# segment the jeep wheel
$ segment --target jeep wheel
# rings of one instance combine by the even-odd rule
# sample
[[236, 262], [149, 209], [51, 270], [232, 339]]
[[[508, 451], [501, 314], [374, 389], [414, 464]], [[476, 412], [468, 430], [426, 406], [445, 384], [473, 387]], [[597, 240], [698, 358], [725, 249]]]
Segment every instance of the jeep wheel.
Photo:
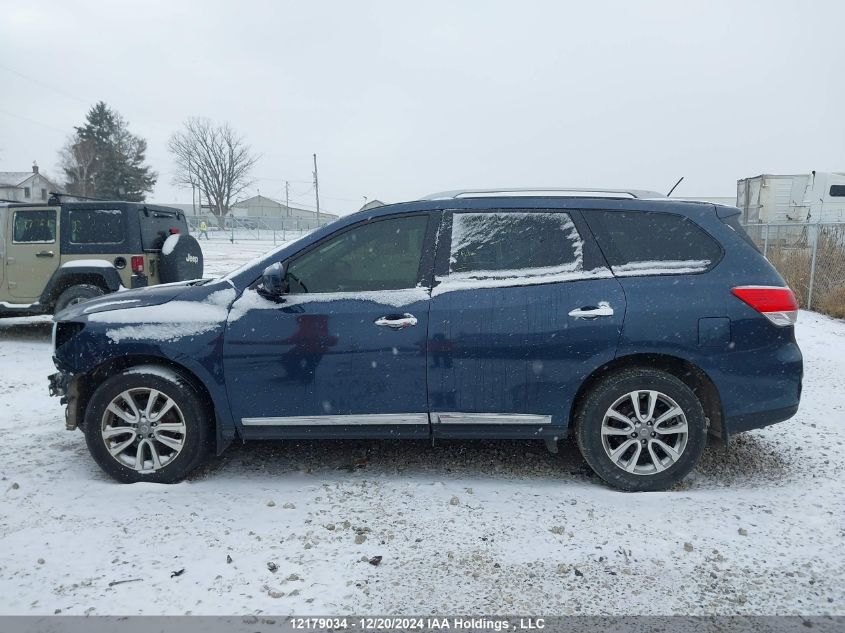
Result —
[[89, 450], [97, 463], [106, 473], [119, 481], [129, 483], [141, 481], [160, 483], [173, 483], [182, 479], [198, 466], [208, 454], [209, 431], [205, 409], [194, 387], [178, 373], [167, 367], [142, 366], [128, 369], [106, 380], [94, 393], [86, 409], [84, 429]]
[[628, 491], [649, 491], [666, 490], [683, 479], [697, 464], [706, 445], [707, 427], [704, 411], [694, 392], [680, 380], [671, 374], [651, 369], [635, 368], [613, 374], [598, 382], [587, 396], [576, 414], [576, 440], [585, 459], [594, 471], [610, 485]]
[[54, 312], [58, 313], [70, 306], [90, 300], [104, 295], [105, 293], [102, 288], [89, 284], [81, 284], [72, 286], [63, 291], [57, 300], [55, 305]]

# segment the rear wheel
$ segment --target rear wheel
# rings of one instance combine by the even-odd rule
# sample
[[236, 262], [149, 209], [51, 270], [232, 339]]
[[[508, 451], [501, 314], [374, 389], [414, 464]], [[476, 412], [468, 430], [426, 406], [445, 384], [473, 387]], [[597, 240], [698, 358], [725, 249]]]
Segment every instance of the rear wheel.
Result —
[[630, 491], [647, 491], [666, 490], [683, 479], [697, 465], [706, 444], [707, 422], [700, 401], [689, 387], [673, 375], [653, 369], [634, 368], [621, 371], [599, 381], [584, 400], [576, 415], [576, 439], [586, 461], [599, 476], [614, 487]]
[[128, 369], [108, 379], [94, 392], [86, 410], [84, 430], [89, 451], [103, 470], [117, 480], [128, 483], [142, 481], [161, 483], [173, 483], [182, 479], [202, 463], [208, 452], [209, 427], [205, 409], [197, 392], [190, 382], [169, 367], [143, 366]]
[[57, 300], [55, 305], [54, 312], [57, 313], [70, 306], [102, 296], [105, 294], [104, 290], [97, 286], [90, 284], [79, 284], [70, 287], [63, 291]]

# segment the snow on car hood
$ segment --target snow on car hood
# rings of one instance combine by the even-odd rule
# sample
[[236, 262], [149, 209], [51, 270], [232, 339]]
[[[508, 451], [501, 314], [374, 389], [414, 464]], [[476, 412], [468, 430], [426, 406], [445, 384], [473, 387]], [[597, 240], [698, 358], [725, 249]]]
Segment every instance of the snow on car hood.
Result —
[[[226, 321], [229, 309], [238, 294], [232, 284], [226, 281], [216, 281], [205, 285], [191, 286], [186, 284], [146, 289], [142, 291], [130, 291], [112, 295], [106, 300], [98, 300], [96, 306], [90, 303], [80, 304], [75, 311], [76, 317], [105, 328], [105, 334], [114, 344], [125, 340], [172, 341], [209, 332], [221, 327]], [[71, 314], [62, 313], [62, 320], [73, 318]]]
[[186, 291], [196, 281], [189, 281], [116, 292], [78, 304], [73, 305], [58, 313], [54, 317], [55, 321], [74, 320], [98, 313], [147, 306], [159, 305], [167, 302]]
[[[231, 283], [218, 280], [213, 280], [208, 283], [197, 283], [204, 280], [190, 280], [130, 290], [124, 290], [68, 307], [53, 318], [57, 321], [67, 321], [85, 319], [90, 321], [141, 322], [145, 320], [144, 314], [133, 310], [163, 305], [178, 298], [185, 303], [200, 303], [221, 290], [231, 291], [231, 302], [234, 298], [235, 291]], [[217, 294], [217, 300], [222, 297]], [[130, 316], [129, 311], [133, 311]]]

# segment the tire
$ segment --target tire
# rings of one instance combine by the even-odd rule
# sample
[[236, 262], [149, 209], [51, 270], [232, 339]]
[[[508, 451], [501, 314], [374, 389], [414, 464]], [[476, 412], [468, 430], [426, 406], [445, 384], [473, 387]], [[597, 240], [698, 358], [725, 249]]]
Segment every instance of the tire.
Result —
[[[702, 405], [692, 390], [675, 376], [658, 370], [642, 368], [631, 368], [609, 375], [594, 385], [578, 409], [575, 419], [575, 437], [581, 453], [594, 472], [611, 486], [627, 491], [658, 491], [667, 490], [682, 480], [697, 464], [707, 443], [707, 422]], [[632, 394], [636, 392], [639, 412], [635, 412]]]
[[[197, 390], [185, 377], [168, 367], [151, 365], [128, 368], [103, 382], [94, 392], [86, 408], [84, 430], [89, 451], [100, 467], [113, 478], [124, 483], [144, 481], [159, 483], [174, 483], [180, 481], [201, 464], [209, 454], [210, 431], [207, 410]], [[126, 398], [126, 393], [133, 400], [137, 414], [132, 413], [133, 407]], [[149, 400], [154, 392], [158, 394], [150, 407]], [[116, 453], [114, 457], [109, 447]]]
[[175, 234], [168, 237], [162, 246], [159, 263], [159, 277], [162, 283], [170, 283], [197, 279], [203, 277], [204, 263], [203, 252], [197, 239], [190, 235], [184, 234]]
[[90, 300], [104, 295], [105, 291], [101, 288], [97, 286], [89, 284], [78, 284], [65, 289], [61, 294], [57, 300], [54, 309], [54, 313], [58, 313], [70, 306]]

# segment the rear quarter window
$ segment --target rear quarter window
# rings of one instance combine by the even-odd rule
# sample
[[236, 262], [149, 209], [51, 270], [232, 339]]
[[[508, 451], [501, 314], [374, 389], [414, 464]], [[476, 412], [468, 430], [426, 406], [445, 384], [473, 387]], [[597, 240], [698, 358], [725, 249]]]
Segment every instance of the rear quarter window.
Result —
[[688, 218], [674, 213], [654, 212], [591, 211], [584, 214], [615, 275], [622, 276], [689, 274], [704, 272], [716, 264], [721, 259], [722, 249], [716, 240]]
[[70, 224], [70, 242], [74, 244], [119, 244], [125, 242], [125, 220], [124, 211], [117, 209], [71, 209], [68, 214], [68, 220]]

